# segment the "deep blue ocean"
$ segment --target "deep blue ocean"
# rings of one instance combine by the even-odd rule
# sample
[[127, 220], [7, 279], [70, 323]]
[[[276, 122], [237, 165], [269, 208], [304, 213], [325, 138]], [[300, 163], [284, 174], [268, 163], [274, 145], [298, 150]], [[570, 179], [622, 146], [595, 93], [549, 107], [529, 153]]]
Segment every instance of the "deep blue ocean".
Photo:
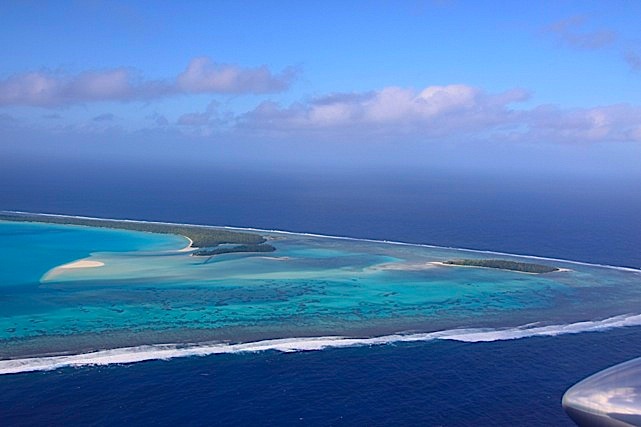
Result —
[[[0, 425], [400, 425], [541, 426], [572, 425], [559, 404], [566, 388], [592, 373], [641, 354], [641, 327], [628, 327], [609, 331], [480, 343], [437, 341], [292, 353], [233, 354], [149, 362], [120, 366], [73, 368], [0, 377]], [[310, 172], [169, 169], [160, 177], [156, 171], [116, 172], [109, 168], [77, 166], [33, 173], [18, 168], [0, 170], [0, 209], [108, 217], [254, 227], [511, 252], [641, 268], [641, 184], [624, 180], [572, 177], [503, 175], [489, 173], [460, 175], [427, 171], [407, 173], [374, 170], [355, 172], [318, 171]]]

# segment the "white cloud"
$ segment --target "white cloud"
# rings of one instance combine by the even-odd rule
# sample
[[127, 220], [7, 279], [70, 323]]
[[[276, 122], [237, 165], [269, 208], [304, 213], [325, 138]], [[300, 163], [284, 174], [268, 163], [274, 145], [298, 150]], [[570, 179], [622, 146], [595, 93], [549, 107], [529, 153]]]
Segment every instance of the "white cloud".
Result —
[[552, 106], [540, 106], [523, 113], [522, 122], [528, 126], [528, 131], [523, 135], [529, 139], [554, 142], [587, 142], [610, 141], [627, 141], [634, 142], [641, 141], [641, 124], [641, 107], [624, 104], [618, 104], [609, 106], [586, 108], [562, 109]]
[[186, 70], [177, 77], [176, 85], [179, 90], [192, 93], [264, 93], [277, 92], [287, 89], [295, 77], [296, 73], [291, 67], [279, 75], [273, 75], [266, 66], [255, 68], [243, 68], [233, 65], [213, 63], [208, 57], [198, 57], [191, 60]]
[[405, 138], [442, 141], [448, 139], [502, 140], [544, 142], [641, 141], [641, 108], [627, 104], [587, 108], [563, 108], [543, 105], [530, 108], [516, 108], [515, 104], [528, 99], [528, 93], [520, 88], [496, 94], [489, 94], [472, 86], [458, 85], [432, 86], [419, 90], [389, 86], [378, 91], [363, 93], [335, 94], [283, 107], [273, 102], [263, 102], [253, 110], [235, 119], [239, 128], [259, 133], [277, 133], [284, 137], [299, 137], [311, 133], [331, 138], [348, 134], [373, 139], [384, 137], [394, 139]]
[[515, 90], [495, 95], [489, 95], [473, 87], [465, 85], [450, 85], [446, 86], [431, 86], [419, 91], [398, 87], [388, 87], [377, 91], [360, 94], [335, 94], [305, 103], [297, 103], [285, 108], [271, 102], [265, 102], [239, 120], [242, 126], [258, 129], [263, 128], [298, 129], [350, 127], [366, 129], [371, 126], [423, 133], [432, 134], [444, 134], [451, 130], [470, 131], [508, 117], [509, 112], [506, 108], [509, 104], [527, 99], [527, 93], [522, 90]]
[[279, 74], [272, 73], [267, 67], [245, 68], [235, 65], [217, 64], [204, 57], [193, 58], [184, 71], [174, 78], [166, 81], [152, 80], [145, 80], [131, 70], [124, 68], [88, 71], [74, 75], [44, 71], [31, 72], [14, 75], [0, 81], [0, 106], [19, 105], [54, 107], [82, 103], [104, 101], [127, 101], [155, 99], [175, 95], [201, 93], [220, 94], [267, 93], [283, 91], [288, 88], [296, 77], [296, 72], [292, 69], [287, 69]]

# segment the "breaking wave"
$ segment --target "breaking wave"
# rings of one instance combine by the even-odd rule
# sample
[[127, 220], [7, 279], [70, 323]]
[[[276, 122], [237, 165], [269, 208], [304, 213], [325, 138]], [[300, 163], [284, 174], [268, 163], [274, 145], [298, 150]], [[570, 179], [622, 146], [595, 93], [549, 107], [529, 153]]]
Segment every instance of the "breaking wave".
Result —
[[512, 328], [495, 329], [479, 328], [447, 330], [427, 333], [396, 334], [377, 337], [361, 338], [334, 336], [275, 339], [244, 343], [163, 344], [111, 349], [79, 354], [4, 360], [0, 360], [0, 375], [52, 370], [65, 367], [76, 367], [92, 365], [126, 364], [154, 360], [166, 360], [181, 357], [269, 351], [270, 350], [284, 352], [314, 351], [332, 348], [381, 345], [406, 342], [425, 342], [435, 340], [451, 340], [474, 343], [510, 340], [540, 336], [551, 336], [608, 330], [615, 328], [641, 325], [641, 314], [622, 315], [599, 320], [557, 325], [548, 325], [530, 324]]

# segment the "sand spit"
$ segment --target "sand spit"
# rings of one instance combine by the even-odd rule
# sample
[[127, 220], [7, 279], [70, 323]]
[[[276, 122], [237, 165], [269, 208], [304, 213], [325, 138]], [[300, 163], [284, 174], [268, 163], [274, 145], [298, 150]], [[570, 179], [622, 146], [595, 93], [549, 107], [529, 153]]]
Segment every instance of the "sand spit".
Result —
[[56, 267], [56, 269], [68, 269], [87, 268], [91, 268], [100, 267], [105, 265], [104, 263], [99, 261], [83, 260], [79, 260], [73, 262]]

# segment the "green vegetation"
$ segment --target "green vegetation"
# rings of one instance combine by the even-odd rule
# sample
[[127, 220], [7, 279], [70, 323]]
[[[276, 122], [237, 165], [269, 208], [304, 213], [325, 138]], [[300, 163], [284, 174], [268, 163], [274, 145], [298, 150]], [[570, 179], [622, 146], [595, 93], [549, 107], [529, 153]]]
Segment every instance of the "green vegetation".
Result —
[[544, 265], [497, 259], [458, 259], [454, 260], [443, 261], [444, 264], [462, 266], [467, 266], [482, 267], [515, 271], [529, 273], [539, 274], [552, 272], [560, 270], [557, 268]]
[[[50, 223], [68, 225], [76, 225], [138, 231], [165, 234], [182, 235], [192, 240], [192, 247], [207, 248], [196, 252], [194, 255], [204, 255], [208, 256], [222, 253], [237, 252], [270, 252], [276, 249], [272, 246], [262, 244], [267, 240], [262, 236], [257, 234], [217, 229], [212, 227], [164, 223], [157, 223], [91, 218], [80, 218], [67, 216], [4, 212], [0, 212], [0, 220], [30, 222]], [[236, 244], [240, 246], [228, 248], [214, 248], [221, 244]]]
[[272, 252], [276, 250], [276, 248], [268, 244], [259, 244], [255, 245], [241, 245], [230, 247], [211, 248], [205, 249], [200, 249], [194, 252], [193, 255], [198, 256], [211, 256], [229, 253], [248, 252]]

